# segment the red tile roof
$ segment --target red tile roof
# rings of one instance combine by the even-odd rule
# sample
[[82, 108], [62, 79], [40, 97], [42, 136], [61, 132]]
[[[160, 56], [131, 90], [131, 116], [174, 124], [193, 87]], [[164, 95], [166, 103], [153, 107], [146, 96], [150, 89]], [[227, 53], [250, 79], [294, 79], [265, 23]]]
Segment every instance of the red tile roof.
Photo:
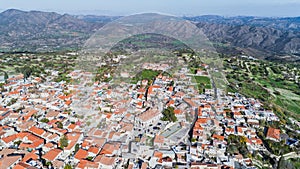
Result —
[[41, 136], [45, 131], [42, 129], [34, 126], [30, 128], [29, 131], [39, 136]]
[[88, 151], [81, 149], [79, 149], [75, 155], [74, 158], [81, 160], [79, 159], [85, 159], [88, 155]]
[[278, 140], [280, 139], [280, 129], [277, 129], [269, 127], [267, 133], [267, 138], [272, 138]]
[[42, 158], [46, 160], [51, 161], [55, 160], [57, 157], [62, 151], [63, 150], [57, 149], [53, 149], [51, 150], [42, 156]]

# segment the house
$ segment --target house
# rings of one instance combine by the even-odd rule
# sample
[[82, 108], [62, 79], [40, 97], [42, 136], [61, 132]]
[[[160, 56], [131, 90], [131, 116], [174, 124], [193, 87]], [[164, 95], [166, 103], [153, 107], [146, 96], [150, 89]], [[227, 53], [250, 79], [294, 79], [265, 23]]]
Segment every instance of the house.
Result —
[[36, 167], [34, 167], [26, 163], [22, 162], [19, 163], [12, 168], [15, 169], [39, 169]]
[[225, 132], [227, 135], [234, 134], [234, 128], [227, 128], [226, 127]]
[[280, 141], [280, 129], [274, 129], [276, 128], [269, 127], [267, 131], [266, 138], [274, 141]]
[[41, 157], [47, 161], [51, 162], [59, 158], [59, 157], [63, 151], [60, 149], [54, 148], [56, 149], [53, 149], [48, 152]]
[[191, 169], [218, 169], [219, 168], [217, 164], [209, 164], [197, 162], [192, 162], [191, 165]]
[[152, 169], [153, 168], [158, 164], [162, 165], [160, 164], [162, 164], [163, 153], [158, 151], [154, 151], [154, 152], [150, 160], [149, 161], [149, 165]]
[[233, 112], [233, 117], [236, 119], [242, 118], [244, 116], [239, 112]]
[[148, 167], [148, 163], [144, 162], [143, 162], [141, 166], [141, 169], [147, 169]]
[[88, 151], [81, 149], [79, 149], [74, 156], [74, 160], [77, 164], [80, 160], [87, 158], [88, 156]]
[[98, 163], [86, 160], [80, 160], [80, 161], [77, 166], [76, 169], [78, 168], [79, 169], [98, 169], [99, 168], [99, 164]]
[[141, 125], [142, 126], [149, 126], [149, 125], [154, 123], [158, 121], [161, 117], [161, 113], [158, 110], [154, 109], [150, 109], [148, 110], [144, 112], [143, 112], [136, 117], [136, 123]]
[[95, 161], [99, 162], [100, 166], [101, 169], [111, 169], [115, 168], [115, 166], [117, 161], [116, 157], [115, 157], [99, 156], [97, 160], [95, 158]]
[[154, 146], [161, 147], [163, 146], [164, 142], [164, 137], [160, 135], [156, 135], [153, 142], [154, 142]]
[[75, 146], [78, 142], [79, 144], [81, 139], [82, 141], [83, 137], [83, 134], [78, 132], [70, 132], [72, 133], [67, 133], [66, 136], [69, 141], [68, 146], [64, 148], [65, 153], [71, 154], [75, 149]]
[[15, 166], [21, 161], [22, 157], [23, 156], [18, 155], [16, 156], [5, 156], [0, 159], [0, 169], [11, 169], [15, 167], [13, 166]]
[[95, 157], [100, 151], [101, 150], [97, 147], [93, 146], [94, 147], [89, 147], [88, 152], [88, 156]]
[[107, 143], [105, 144], [100, 152], [100, 155], [103, 155], [111, 157], [111, 156], [118, 155], [120, 152], [120, 143], [113, 142], [111, 143]]

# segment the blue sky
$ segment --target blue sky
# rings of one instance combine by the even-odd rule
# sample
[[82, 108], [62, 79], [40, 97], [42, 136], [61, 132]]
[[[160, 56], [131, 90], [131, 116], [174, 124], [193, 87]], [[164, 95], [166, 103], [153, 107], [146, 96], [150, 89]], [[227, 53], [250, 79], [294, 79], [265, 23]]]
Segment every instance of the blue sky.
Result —
[[2, 11], [13, 8], [24, 10], [32, 10], [53, 11], [61, 13], [82, 14], [127, 15], [135, 13], [152, 12], [158, 12], [182, 16], [183, 15], [201, 15], [214, 14], [226, 16], [248, 15], [257, 16], [300, 16], [300, 0], [0, 0], [0, 10]]

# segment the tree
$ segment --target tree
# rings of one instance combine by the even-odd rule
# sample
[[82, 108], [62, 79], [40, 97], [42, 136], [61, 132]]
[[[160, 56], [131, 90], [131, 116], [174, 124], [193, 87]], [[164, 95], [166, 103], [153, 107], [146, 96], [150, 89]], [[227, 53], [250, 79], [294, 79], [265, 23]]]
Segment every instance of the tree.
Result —
[[76, 144], [75, 146], [75, 150], [74, 154], [78, 151], [80, 147], [79, 148], [79, 144]]
[[174, 109], [173, 107], [169, 107], [162, 112], [163, 116], [161, 119], [161, 120], [166, 121], [174, 122], [177, 121], [177, 117], [175, 116]]
[[88, 156], [86, 159], [89, 161], [92, 161], [93, 159], [93, 157], [92, 156]]
[[24, 79], [25, 79], [29, 78], [32, 73], [33, 73], [33, 69], [29, 66], [23, 66], [25, 67], [17, 68], [16, 67], [16, 71], [22, 73], [24, 75]]
[[70, 164], [66, 164], [68, 165], [65, 165], [64, 169], [72, 169], [72, 166]]
[[19, 146], [22, 142], [20, 139], [19, 141], [15, 141], [14, 144], [15, 145]]
[[52, 166], [52, 163], [49, 161], [47, 161], [45, 165], [48, 166]]
[[49, 121], [49, 119], [45, 118], [41, 119], [43, 120], [39, 120], [44, 123], [48, 123]]
[[7, 73], [8, 72], [4, 72], [4, 79], [6, 82], [9, 77]]
[[63, 125], [62, 122], [59, 121], [56, 123], [58, 128], [63, 129]]
[[60, 147], [63, 148], [68, 146], [68, 139], [65, 135], [61, 138], [60, 139]]

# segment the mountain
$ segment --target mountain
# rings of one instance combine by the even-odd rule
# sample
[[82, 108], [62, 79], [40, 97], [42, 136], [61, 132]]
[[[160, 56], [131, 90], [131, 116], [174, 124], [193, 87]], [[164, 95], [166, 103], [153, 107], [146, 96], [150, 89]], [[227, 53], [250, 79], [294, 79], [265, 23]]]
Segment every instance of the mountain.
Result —
[[287, 17], [283, 18], [275, 17], [262, 17], [246, 16], [226, 17], [219, 16], [215, 15], [202, 15], [204, 16], [187, 17], [183, 17], [186, 19], [195, 22], [208, 22], [218, 24], [240, 25], [246, 25], [258, 27], [265, 27], [278, 29], [283, 30], [288, 30], [299, 31], [300, 29], [300, 17]]
[[12, 9], [5, 11], [0, 14], [0, 49], [6, 51], [48, 51], [64, 49], [77, 48], [84, 43], [85, 40], [99, 28], [104, 25], [101, 23], [90, 23], [67, 14], [62, 15], [52, 12], [48, 12], [32, 11], [28, 12]]
[[[273, 60], [279, 60], [300, 61], [300, 17], [288, 18], [273, 18], [248, 16], [226, 17], [211, 15], [203, 15], [205, 16], [188, 17], [184, 17], [184, 19], [191, 21], [200, 28], [219, 52], [227, 54], [246, 54], [261, 58]], [[86, 15], [74, 16], [66, 14], [61, 15], [53, 12], [23, 11], [11, 9], [0, 13], [0, 51], [55, 51], [72, 49], [77, 50], [83, 45], [88, 38], [105, 24], [119, 18], [119, 16], [102, 16]]]
[[194, 22], [215, 45], [215, 46], [220, 52], [235, 51], [235, 53], [243, 53], [262, 58], [272, 59], [271, 60], [284, 58], [293, 61], [299, 61], [300, 47], [300, 17], [292, 18], [274, 18], [248, 17], [232, 17], [228, 18], [224, 17], [209, 15], [211, 16], [185, 17], [186, 19]]

